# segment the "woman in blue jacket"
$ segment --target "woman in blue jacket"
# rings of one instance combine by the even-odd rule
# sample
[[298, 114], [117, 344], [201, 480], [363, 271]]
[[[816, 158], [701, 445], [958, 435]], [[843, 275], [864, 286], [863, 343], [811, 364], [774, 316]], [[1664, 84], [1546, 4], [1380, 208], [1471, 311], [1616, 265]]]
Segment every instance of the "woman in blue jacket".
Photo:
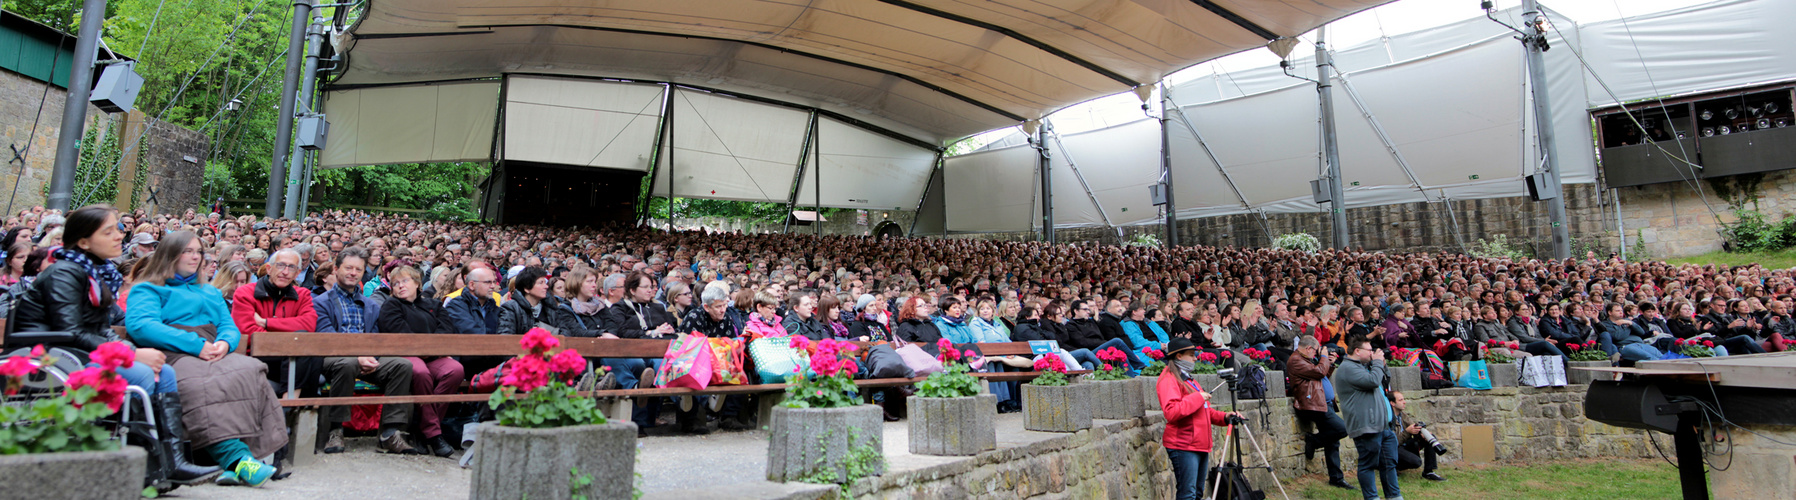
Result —
[[218, 480], [219, 484], [259, 486], [275, 474], [275, 468], [254, 458], [274, 453], [287, 444], [285, 421], [272, 387], [267, 383], [265, 363], [236, 352], [242, 339], [219, 290], [201, 280], [198, 274], [203, 258], [202, 244], [191, 231], [176, 231], [164, 237], [139, 273], [129, 295], [125, 323], [130, 337], [140, 345], [162, 350], [180, 375], [177, 388], [185, 405], [184, 413], [190, 446], [207, 452], [225, 471]]
[[1146, 349], [1164, 350], [1164, 345], [1171, 339], [1158, 323], [1146, 320], [1145, 313], [1146, 309], [1141, 302], [1135, 302], [1129, 308], [1129, 319], [1120, 323], [1122, 328], [1135, 348], [1135, 356], [1139, 359], [1150, 359], [1146, 354]]

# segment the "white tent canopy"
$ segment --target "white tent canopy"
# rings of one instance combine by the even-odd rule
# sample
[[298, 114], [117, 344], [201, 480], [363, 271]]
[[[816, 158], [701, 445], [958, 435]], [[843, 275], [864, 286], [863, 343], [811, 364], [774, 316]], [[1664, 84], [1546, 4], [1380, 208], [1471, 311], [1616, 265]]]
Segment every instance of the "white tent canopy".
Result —
[[384, 0], [372, 2], [357, 23], [333, 42], [348, 64], [333, 85], [373, 85], [497, 77], [513, 72], [635, 79], [706, 87], [769, 98], [858, 117], [876, 125], [934, 144], [1044, 116], [1068, 105], [1152, 83], [1177, 70], [1227, 54], [1257, 48], [1275, 38], [1292, 36], [1387, 0], [825, 0], [802, 2], [775, 0], [622, 0], [618, 1]]
[[[1522, 177], [1537, 171], [1532, 118], [1523, 49], [1508, 30], [1481, 18], [1338, 50], [1337, 69], [1345, 74], [1334, 78], [1336, 126], [1349, 207], [1526, 194]], [[1171, 87], [1172, 100], [1181, 107], [1171, 113], [1169, 128], [1175, 201], [1181, 218], [1245, 213], [1319, 212], [1324, 209], [1311, 201], [1308, 181], [1321, 176], [1318, 101], [1313, 84], [1287, 75], [1277, 66], [1201, 77]], [[1158, 121], [1146, 119], [1062, 138], [1084, 179], [1105, 179], [1099, 215], [1079, 183], [1062, 181], [1061, 171], [1072, 171], [1062, 158], [1053, 158], [1055, 226], [1154, 224], [1164, 219], [1149, 202], [1147, 187], [1160, 179]], [[1559, 50], [1546, 54], [1557, 131], [1561, 176], [1566, 183], [1595, 182], [1595, 168], [1590, 145], [1575, 138], [1591, 136], [1580, 69], [1571, 51]], [[948, 157], [948, 232], [994, 230], [957, 224], [955, 212], [995, 212], [992, 200], [983, 205], [955, 205], [957, 198], [956, 172], [974, 162]], [[1002, 156], [1028, 165], [994, 166], [982, 159], [979, 168], [997, 171], [1033, 166], [1035, 157]], [[1039, 226], [1039, 221], [1014, 217], [1000, 231], [1020, 231]], [[1292, 64], [1298, 74], [1314, 77], [1314, 57], [1299, 57]], [[1033, 151], [1016, 139], [997, 141], [1001, 148]], [[1551, 42], [1561, 47], [1571, 42], [1552, 37]], [[1514, 10], [1498, 13], [1513, 22]]]

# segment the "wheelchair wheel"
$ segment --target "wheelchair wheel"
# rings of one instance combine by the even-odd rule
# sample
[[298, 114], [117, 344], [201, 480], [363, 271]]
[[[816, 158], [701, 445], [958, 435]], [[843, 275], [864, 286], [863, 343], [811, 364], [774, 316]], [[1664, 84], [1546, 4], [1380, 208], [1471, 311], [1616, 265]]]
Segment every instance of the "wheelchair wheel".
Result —
[[[40, 395], [55, 395], [63, 392], [69, 376], [85, 367], [79, 361], [82, 357], [77, 357], [74, 353], [61, 348], [50, 348], [46, 353], [52, 362], [47, 365], [40, 365], [37, 372], [23, 377], [20, 395], [28, 399]], [[19, 348], [0, 357], [30, 356], [31, 348]]]

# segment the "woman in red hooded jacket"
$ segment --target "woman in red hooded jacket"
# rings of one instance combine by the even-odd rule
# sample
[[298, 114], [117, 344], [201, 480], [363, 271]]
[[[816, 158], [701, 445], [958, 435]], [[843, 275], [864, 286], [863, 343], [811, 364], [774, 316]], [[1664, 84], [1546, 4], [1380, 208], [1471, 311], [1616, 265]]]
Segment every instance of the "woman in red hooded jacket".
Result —
[[1209, 402], [1211, 395], [1187, 376], [1197, 359], [1196, 346], [1184, 338], [1174, 338], [1167, 345], [1169, 362], [1159, 377], [1157, 383], [1157, 394], [1167, 422], [1163, 439], [1174, 473], [1177, 500], [1196, 500], [1203, 490], [1212, 443], [1211, 426], [1224, 425], [1226, 417], [1240, 413], [1225, 413], [1214, 408]]

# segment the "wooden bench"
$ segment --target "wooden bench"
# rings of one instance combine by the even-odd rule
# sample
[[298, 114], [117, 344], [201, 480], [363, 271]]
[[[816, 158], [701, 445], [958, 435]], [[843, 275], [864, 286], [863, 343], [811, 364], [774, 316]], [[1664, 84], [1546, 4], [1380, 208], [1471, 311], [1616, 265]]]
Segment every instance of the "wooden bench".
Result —
[[[257, 357], [341, 357], [364, 356], [421, 357], [454, 356], [516, 356], [522, 352], [515, 335], [441, 334], [369, 334], [258, 332], [248, 343], [248, 354]], [[671, 396], [700, 396], [760, 395], [757, 413], [762, 422], [767, 421], [774, 405], [782, 400], [787, 383], [715, 386], [702, 390], [683, 388], [643, 388], [582, 391], [583, 396], [611, 399], [605, 413], [611, 418], [629, 420], [634, 399]], [[295, 366], [291, 362], [285, 377], [288, 388], [280, 404], [289, 408], [314, 408], [326, 406], [482, 402], [489, 400], [490, 394], [466, 394], [299, 398]], [[659, 359], [664, 355], [669, 341], [656, 339], [615, 339], [560, 337], [560, 349], [575, 349], [587, 358], [640, 358]], [[1029, 344], [1024, 342], [978, 344], [979, 350], [987, 356], [1031, 355]], [[897, 387], [919, 383], [924, 377], [855, 380], [857, 387], [874, 388]], [[1039, 372], [972, 373], [985, 381], [1027, 381], [1036, 377]], [[308, 412], [296, 427], [295, 442], [302, 442], [316, 425], [305, 423], [317, 416]], [[873, 343], [855, 342], [864, 348]]]

